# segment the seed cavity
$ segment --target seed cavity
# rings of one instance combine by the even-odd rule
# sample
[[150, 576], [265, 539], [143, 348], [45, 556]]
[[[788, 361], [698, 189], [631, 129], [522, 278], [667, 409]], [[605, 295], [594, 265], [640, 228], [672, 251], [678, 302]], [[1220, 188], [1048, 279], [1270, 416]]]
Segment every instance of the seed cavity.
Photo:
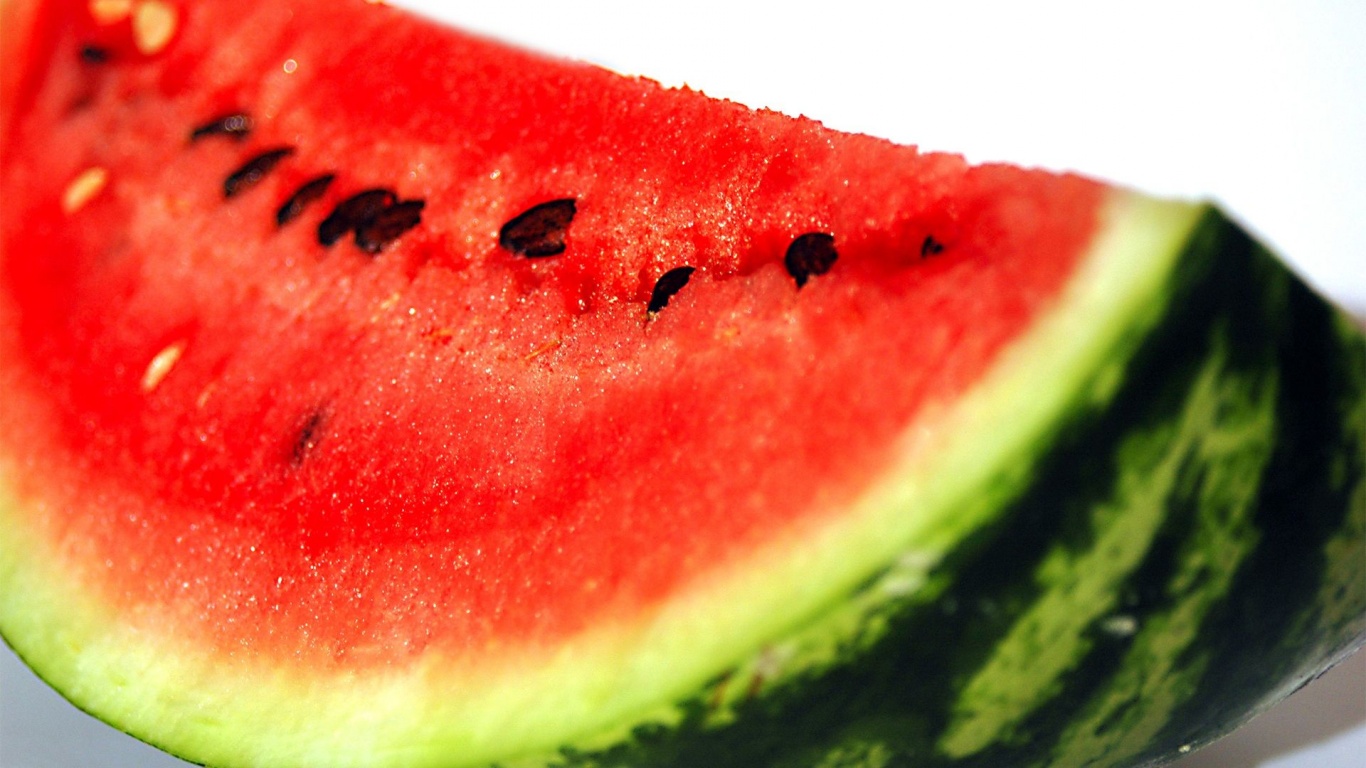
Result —
[[293, 148], [279, 148], [264, 152], [252, 158], [231, 174], [224, 182], [223, 188], [224, 198], [232, 198], [252, 188], [282, 160], [294, 152]]
[[192, 143], [211, 136], [225, 136], [239, 140], [244, 139], [250, 132], [253, 126], [252, 118], [248, 115], [243, 113], [233, 113], [219, 116], [194, 128], [189, 136]]
[[186, 345], [184, 341], [178, 341], [167, 346], [157, 353], [148, 364], [141, 379], [140, 386], [143, 393], [149, 393], [156, 389], [174, 367], [183, 354]]
[[340, 202], [320, 224], [318, 230], [318, 242], [326, 247], [330, 247], [347, 234], [364, 226], [383, 210], [393, 205], [396, 201], [396, 195], [393, 190], [382, 188], [373, 188], [357, 193]]
[[560, 338], [555, 338], [542, 343], [522, 357], [524, 362], [530, 362], [559, 348], [563, 343]]
[[423, 338], [433, 343], [445, 346], [451, 343], [455, 336], [455, 329], [443, 326], [430, 328], [422, 334]]
[[838, 257], [834, 244], [834, 239], [831, 234], [819, 232], [810, 232], [798, 236], [789, 246], [786, 252], [784, 262], [787, 270], [794, 279], [798, 288], [803, 287], [810, 277], [827, 273]]
[[499, 232], [499, 245], [512, 253], [531, 258], [539, 258], [557, 255], [566, 250], [565, 239], [568, 228], [576, 213], [576, 200], [571, 198], [553, 200], [536, 205], [506, 223]]
[[97, 24], [106, 26], [118, 23], [129, 17], [132, 11], [133, 0], [90, 0], [88, 7], [90, 14]]
[[92, 44], [82, 45], [79, 54], [81, 61], [87, 64], [96, 65], [106, 63], [109, 59], [109, 50]]
[[79, 174], [69, 183], [64, 192], [61, 203], [64, 213], [71, 214], [82, 208], [100, 192], [107, 184], [109, 175], [107, 169], [97, 166], [86, 169]]
[[669, 302], [671, 298], [687, 285], [695, 269], [690, 266], [680, 266], [667, 271], [656, 281], [647, 306], [647, 312], [652, 315], [662, 310]]
[[153, 55], [162, 51], [169, 43], [175, 34], [179, 21], [177, 9], [163, 0], [142, 0], [132, 8], [132, 27], [135, 45], [143, 55]]
[[277, 211], [276, 216], [277, 227], [282, 227], [299, 216], [307, 206], [316, 201], [324, 194], [334, 179], [334, 174], [329, 173], [316, 177], [305, 183], [295, 191]]
[[421, 222], [421, 212], [425, 206], [425, 200], [405, 200], [382, 209], [367, 220], [357, 225], [355, 229], [355, 242], [360, 249], [371, 254], [377, 254], [388, 244]]
[[922, 258], [940, 254], [944, 249], [944, 245], [936, 240], [931, 236], [926, 236], [921, 246], [920, 253]]
[[217, 386], [217, 382], [211, 381], [202, 389], [196, 399], [196, 406], [199, 410], [204, 408]]
[[321, 439], [321, 432], [327, 417], [325, 412], [321, 407], [312, 412], [302, 424], [294, 440], [290, 457], [292, 466], [296, 467], [300, 466]]

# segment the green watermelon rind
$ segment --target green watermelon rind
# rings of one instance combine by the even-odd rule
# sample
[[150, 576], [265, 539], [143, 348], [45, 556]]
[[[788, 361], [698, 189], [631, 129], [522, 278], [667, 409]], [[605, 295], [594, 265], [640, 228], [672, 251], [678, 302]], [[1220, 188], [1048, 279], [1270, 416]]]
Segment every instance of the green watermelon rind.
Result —
[[1053, 427], [1049, 450], [1029, 462], [1028, 482], [1002, 484], [1017, 493], [988, 525], [965, 538], [953, 555], [937, 563], [909, 556], [847, 599], [842, 615], [819, 620], [777, 654], [794, 662], [761, 696], [725, 696], [776, 656], [773, 649], [722, 677], [712, 690], [681, 704], [681, 723], [642, 728], [602, 750], [561, 752], [562, 765], [1072, 766], [1145, 765], [1166, 762], [1218, 738], [1296, 690], [1366, 641], [1366, 339], [1346, 316], [1330, 307], [1217, 210], [1204, 209], [1153, 306], [1162, 307], [1158, 324], [1130, 328], [1109, 359], [1123, 365], [1122, 384], [1081, 387], [1104, 398], [1081, 398]]
[[[1347, 318], [1331, 309], [1217, 211], [1206, 210], [1181, 254], [1167, 290], [1162, 319], [1136, 351], [1126, 338], [1124, 388], [1079, 407], [1057, 426], [1059, 446], [1037, 461], [1029, 486], [974, 543], [940, 564], [911, 551], [812, 626], [721, 676], [709, 691], [684, 702], [673, 717], [602, 738], [603, 750], [563, 750], [567, 765], [746, 765], [782, 753], [795, 765], [875, 765], [909, 759], [917, 765], [1139, 764], [1174, 758], [1225, 733], [1295, 690], [1360, 644], [1366, 632], [1366, 561], [1359, 554], [1366, 537], [1366, 413], [1366, 344]], [[950, 634], [905, 630], [973, 597], [961, 584], [962, 568], [992, 569], [1020, 558], [1019, 546], [1003, 544], [1046, 517], [1076, 521], [1080, 512], [1049, 512], [1085, 483], [1055, 466], [1120, 451], [1163, 459], [1124, 473], [1130, 488], [1151, 486], [1165, 468], [1167, 500], [1136, 527], [1132, 503], [1109, 515], [1108, 534], [1071, 558], [1087, 566], [1085, 580], [1022, 601], [1019, 587], [997, 583], [993, 597], [1013, 595], [1014, 611], [975, 620], [974, 633], [1013, 617], [1000, 636], [964, 653]], [[1335, 497], [1317, 506], [1324, 520], [1298, 548], [1259, 541], [1265, 529], [1285, 526], [1295, 512], [1276, 500], [1282, 486]], [[1319, 591], [1237, 605], [1236, 598], [1293, 576]], [[1036, 653], [1009, 652], [1010, 640], [1051, 621], [1065, 629]], [[1224, 504], [1195, 504], [1173, 491], [1171, 480], [1198, 476], [1205, 491], [1223, 489]], [[1320, 444], [1277, 434], [1294, 420], [1332, 423], [1337, 429]], [[1323, 479], [1286, 469], [1286, 460], [1301, 454], [1336, 457], [1322, 464]], [[1114, 414], [1137, 410], [1167, 412], [1180, 435], [1159, 419], [1138, 430]], [[1176, 592], [1141, 615], [1121, 602], [1157, 588]], [[926, 673], [967, 667], [971, 674], [925, 687]], [[909, 713], [897, 686], [931, 688]], [[987, 647], [994, 663], [976, 667], [962, 662]], [[850, 669], [898, 669], [917, 671], [857, 677]], [[1058, 655], [1057, 645], [1088, 646], [1090, 654]], [[929, 651], [907, 652], [918, 638], [936, 638]], [[1048, 540], [1051, 564], [1070, 548]], [[1291, 555], [1311, 565], [1267, 567]], [[1191, 462], [1192, 445], [1218, 460]], [[1299, 381], [1290, 393], [1277, 391], [1282, 377]], [[1095, 639], [1108, 634], [1125, 655]], [[1130, 553], [1114, 567], [1116, 543]], [[1048, 598], [1075, 610], [1049, 611]], [[1079, 508], [1094, 515], [1108, 500]], [[1226, 684], [1229, 677], [1244, 677], [1240, 690]]]
[[[1304, 681], [1359, 642], [1364, 631], [1363, 562], [1352, 546], [1366, 527], [1362, 471], [1366, 341], [1216, 211], [1116, 192], [1095, 245], [1055, 311], [1043, 318], [963, 400], [930, 415], [908, 434], [899, 467], [836, 524], [756, 553], [747, 569], [715, 576], [641, 628], [607, 628], [550, 656], [500, 656], [504, 666], [467, 674], [457, 696], [425, 686], [437, 665], [377, 680], [304, 678], [234, 658], [193, 659], [147, 637], [158, 616], [110, 618], [54, 565], [80, 556], [80, 542], [62, 542], [61, 558], [27, 524], [11, 482], [0, 476], [0, 622], [16, 651], [79, 706], [174, 753], [214, 765], [540, 765], [749, 765], [772, 759], [791, 765], [952, 765], [1138, 764], [1211, 738]], [[1188, 459], [1177, 450], [1230, 435], [1235, 457], [1204, 462], [1201, 472], [1237, 475], [1251, 463], [1282, 470], [1305, 446], [1275, 431], [1301, 410], [1337, 431], [1313, 452], [1320, 468], [1263, 477], [1258, 489], [1295, 481], [1320, 503], [1322, 524], [1295, 546], [1309, 556], [1294, 580], [1300, 589], [1273, 606], [1239, 602], [1242, 593], [1266, 598], [1256, 563], [1268, 561], [1266, 492], [1241, 500], [1235, 515], [1170, 515], [1095, 514], [1116, 477], [1190, 484]], [[1142, 573], [1189, 580], [1198, 550], [1192, 542], [1231, 542], [1234, 556], [1183, 600], [1144, 598]], [[1334, 398], [1287, 397], [1278, 388], [1279, 363], [1308, 337], [1322, 354], [1306, 362]], [[1051, 633], [1078, 652], [1053, 654], [1043, 675], [1020, 674], [1031, 631]], [[1115, 566], [1092, 573], [1092, 540], [1130, 544]], [[1257, 654], [1238, 653], [1251, 611], [1284, 614], [1254, 628]], [[1163, 661], [1152, 675], [1128, 660], [1156, 650]], [[1120, 455], [1147, 468], [1126, 473], [1101, 457]], [[1271, 664], [1277, 676], [1248, 681], [1250, 666]], [[1135, 589], [1143, 620], [1120, 609]], [[1068, 456], [1095, 477], [1068, 476]], [[1130, 408], [1166, 416], [1141, 425]], [[1092, 600], [1066, 585], [1080, 574]]]

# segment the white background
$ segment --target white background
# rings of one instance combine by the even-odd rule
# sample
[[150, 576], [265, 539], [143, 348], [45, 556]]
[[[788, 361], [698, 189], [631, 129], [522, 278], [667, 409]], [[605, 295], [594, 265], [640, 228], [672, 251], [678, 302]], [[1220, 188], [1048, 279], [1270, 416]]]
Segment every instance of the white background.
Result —
[[[498, 37], [746, 103], [817, 118], [836, 129], [869, 133], [930, 149], [962, 152], [974, 161], [1004, 161], [1081, 172], [1157, 194], [1216, 199], [1325, 292], [1366, 316], [1366, 2], [1195, 2], [953, 2], [775, 4], [774, 8], [713, 0], [663, 4], [627, 3], [441, 2], [412, 0], [404, 3]], [[1179, 768], [1355, 768], [1366, 753], [1366, 659], [1360, 655], [1227, 740], [1181, 761]], [[0, 765], [4, 768], [148, 768], [183, 765], [84, 717], [39, 684], [6, 652], [0, 652]]]

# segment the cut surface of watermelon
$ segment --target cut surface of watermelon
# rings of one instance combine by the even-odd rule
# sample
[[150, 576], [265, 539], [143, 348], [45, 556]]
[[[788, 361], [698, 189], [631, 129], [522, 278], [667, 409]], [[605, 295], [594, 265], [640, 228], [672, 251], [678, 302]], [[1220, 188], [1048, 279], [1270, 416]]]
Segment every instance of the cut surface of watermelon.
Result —
[[[22, 657], [80, 707], [168, 750], [211, 765], [476, 765], [559, 759], [594, 764], [816, 763], [847, 752], [955, 763], [1018, 749], [1018, 760], [1137, 762], [1192, 740], [1176, 718], [1215, 706], [1208, 739], [1279, 691], [1247, 689], [1247, 668], [1205, 657], [1245, 619], [1221, 600], [1233, 593], [1273, 599], [1260, 580], [1279, 574], [1297, 590], [1261, 649], [1291, 686], [1358, 642], [1362, 631], [1363, 399], [1362, 338], [1218, 215], [1202, 207], [1154, 201], [1079, 177], [963, 162], [503, 47], [372, 5], [178, 4], [146, 0], [106, 19], [90, 3], [6, 5], [6, 48], [23, 58], [4, 80], [0, 423], [0, 630]], [[928, 705], [890, 695], [929, 662], [904, 647], [970, 641]], [[1304, 505], [1316, 510], [1296, 541], [1266, 550], [1281, 516]], [[956, 638], [923, 626], [970, 596]], [[814, 726], [801, 715], [831, 693], [851, 697]], [[843, 681], [862, 666], [885, 670], [878, 683]], [[994, 576], [984, 564], [1005, 548], [1016, 559]], [[1303, 553], [1300, 571], [1275, 562]]]

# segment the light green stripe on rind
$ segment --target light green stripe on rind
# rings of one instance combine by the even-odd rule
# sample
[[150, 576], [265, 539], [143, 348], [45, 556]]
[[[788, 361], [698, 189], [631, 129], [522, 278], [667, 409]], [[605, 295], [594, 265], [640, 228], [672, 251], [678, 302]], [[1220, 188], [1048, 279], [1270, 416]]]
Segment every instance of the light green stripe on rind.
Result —
[[[957, 758], [973, 754], [998, 741], [1027, 737], [1013, 732], [1029, 715], [1060, 692], [1062, 675], [1075, 667], [1094, 645], [1093, 628], [1119, 635], [1138, 633], [1135, 650], [1154, 644], [1160, 658], [1168, 658], [1192, 639], [1199, 626], [1201, 607], [1190, 601], [1179, 604], [1180, 616], [1138, 629], [1120, 604], [1122, 583], [1141, 562], [1168, 514], [1172, 496], [1191, 496], [1190, 484], [1197, 483], [1201, 517], [1241, 523], [1222, 533], [1227, 540], [1192, 548], [1186, 580], [1198, 573], [1219, 573], [1225, 578], [1207, 580], [1203, 592], [1214, 600], [1221, 595], [1229, 574], [1256, 536], [1249, 519], [1257, 493], [1261, 472], [1272, 450], [1274, 422], [1274, 387], [1254, 376], [1242, 376], [1226, 370], [1226, 342], [1214, 344], [1215, 351], [1197, 378], [1184, 409], [1170, 423], [1142, 426], [1126, 439], [1116, 456], [1116, 496], [1090, 509], [1092, 547], [1079, 551], [1063, 542], [1050, 551], [1033, 575], [1043, 593], [997, 645], [993, 656], [966, 685], [954, 708], [954, 718], [939, 744], [947, 755]], [[1161, 727], [1169, 710], [1153, 700], [1141, 713]]]
[[[1366, 644], [1366, 614], [1361, 611], [1366, 604], [1366, 396], [1345, 403], [1344, 421], [1348, 426], [1345, 432], [1356, 438], [1356, 453], [1345, 453], [1332, 457], [1334, 464], [1330, 471], [1336, 482], [1344, 485], [1351, 482], [1353, 474], [1357, 478], [1349, 493], [1349, 512], [1345, 523], [1325, 547], [1325, 559], [1330, 565], [1314, 604], [1319, 610], [1305, 618], [1304, 625], [1291, 630], [1292, 637], [1321, 637], [1325, 644], [1338, 643], [1341, 636], [1355, 636]], [[1342, 370], [1354, 379], [1347, 389], [1366, 394], [1366, 340], [1355, 320], [1340, 312], [1334, 318], [1335, 331], [1350, 356]]]
[[[1205, 631], [1227, 642], [1203, 650], [1211, 671], [1200, 680], [1201, 692], [1177, 712], [1158, 740], [1196, 748], [1228, 732], [1297, 690], [1366, 642], [1366, 336], [1351, 317], [1317, 302], [1303, 300], [1308, 291], [1299, 285], [1300, 306], [1310, 305], [1321, 313], [1319, 328], [1294, 327], [1285, 334], [1284, 344], [1313, 361], [1311, 372], [1300, 377], [1315, 382], [1313, 397], [1320, 415], [1331, 414], [1329, 423], [1315, 425], [1313, 438], [1283, 452], [1315, 472], [1296, 472], [1294, 484], [1282, 484], [1279, 501], [1269, 505], [1283, 528], [1263, 531], [1261, 575], [1240, 574], [1228, 592], [1239, 597], [1258, 579], [1278, 585], [1307, 563], [1316, 578], [1305, 591], [1259, 597], [1265, 612], [1245, 618], [1241, 629], [1225, 621]], [[1322, 528], [1326, 523], [1330, 532], [1307, 551], [1287, 552], [1286, 537]], [[1261, 625], [1282, 627], [1280, 631], [1258, 634]], [[1218, 705], [1225, 700], [1239, 704], [1240, 710]], [[1336, 508], [1342, 517], [1323, 519]], [[1262, 253], [1264, 265], [1273, 263], [1271, 255]], [[1282, 367], [1294, 370], [1301, 367], [1292, 361]]]
[[[1165, 592], [1177, 602], [1169, 610], [1148, 616], [1138, 630], [1120, 668], [1095, 701], [1059, 739], [1060, 748], [1048, 764], [1085, 765], [1108, 754], [1136, 754], [1165, 726], [1177, 706], [1196, 693], [1205, 658], [1190, 659], [1178, 667], [1183, 651], [1198, 639], [1203, 620], [1213, 606], [1228, 597], [1227, 590], [1239, 565], [1257, 543], [1258, 530], [1253, 521], [1263, 470], [1270, 456], [1274, 438], [1274, 383], [1254, 375], [1222, 370], [1225, 356], [1218, 354], [1203, 373], [1184, 414], [1192, 419], [1182, 426], [1198, 430], [1167, 453], [1167, 463], [1176, 462], [1181, 475], [1165, 492], [1196, 501], [1197, 525], [1178, 555], [1178, 564]], [[1218, 351], [1226, 348], [1227, 341], [1213, 345]]]

